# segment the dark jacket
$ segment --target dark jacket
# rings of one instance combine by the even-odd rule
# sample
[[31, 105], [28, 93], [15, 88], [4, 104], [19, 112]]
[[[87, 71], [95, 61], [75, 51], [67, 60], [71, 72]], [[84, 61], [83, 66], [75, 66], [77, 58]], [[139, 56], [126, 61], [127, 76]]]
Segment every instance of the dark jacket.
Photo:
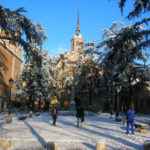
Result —
[[57, 116], [58, 115], [58, 111], [57, 107], [53, 107], [51, 111], [51, 112], [53, 116]]
[[81, 103], [81, 100], [80, 99], [76, 97], [75, 99], [76, 113], [76, 117], [79, 118], [83, 118], [84, 116], [84, 109]]
[[75, 105], [76, 109], [80, 108], [81, 106], [81, 100], [80, 99], [76, 97], [75, 100]]

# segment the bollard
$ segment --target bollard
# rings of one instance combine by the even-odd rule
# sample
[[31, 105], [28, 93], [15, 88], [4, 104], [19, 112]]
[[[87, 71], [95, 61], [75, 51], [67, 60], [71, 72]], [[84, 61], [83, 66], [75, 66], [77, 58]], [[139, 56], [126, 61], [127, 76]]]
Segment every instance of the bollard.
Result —
[[145, 141], [144, 144], [144, 150], [150, 150], [150, 141]]
[[46, 150], [86, 150], [87, 149], [83, 142], [79, 141], [80, 142], [74, 141], [76, 142], [72, 141], [60, 141], [58, 142], [57, 140], [57, 143], [52, 142], [48, 142], [47, 145]]
[[8, 140], [2, 139], [0, 139], [0, 150], [2, 149], [3, 150], [10, 150], [12, 146], [12, 142]]
[[53, 142], [48, 142], [47, 145], [47, 150], [58, 150], [57, 145]]
[[106, 147], [106, 142], [104, 141], [100, 141], [96, 143], [96, 150], [107, 150]]

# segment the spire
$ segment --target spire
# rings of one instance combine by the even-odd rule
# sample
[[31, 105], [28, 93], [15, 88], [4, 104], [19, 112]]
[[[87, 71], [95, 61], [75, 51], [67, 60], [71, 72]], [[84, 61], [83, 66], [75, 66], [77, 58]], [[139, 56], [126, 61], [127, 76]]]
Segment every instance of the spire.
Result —
[[77, 17], [77, 22], [76, 33], [80, 33], [80, 17], [79, 12], [78, 10]]

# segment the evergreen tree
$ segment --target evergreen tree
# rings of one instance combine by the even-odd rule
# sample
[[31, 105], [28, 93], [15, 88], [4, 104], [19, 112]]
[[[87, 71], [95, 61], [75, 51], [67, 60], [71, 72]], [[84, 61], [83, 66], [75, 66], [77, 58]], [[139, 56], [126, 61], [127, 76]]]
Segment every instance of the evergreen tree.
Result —
[[48, 102], [51, 95], [53, 93], [55, 81], [51, 70], [51, 61], [48, 56], [43, 53], [44, 52], [39, 52], [39, 57], [30, 61], [30, 64], [25, 64], [24, 69], [22, 74], [22, 78], [21, 80], [22, 86], [20, 87], [22, 91], [22, 95], [26, 98], [26, 101], [30, 107], [30, 108], [34, 109], [34, 103], [38, 101], [38, 100], [42, 100], [46, 102], [46, 103]]
[[[40, 47], [45, 39], [46, 38], [43, 31], [41, 30], [41, 26], [38, 24], [33, 24], [31, 20], [26, 17], [23, 13], [25, 12], [24, 8], [20, 8], [16, 10], [10, 10], [9, 8], [5, 8], [2, 6], [0, 6], [0, 27], [1, 31], [0, 38], [0, 45], [5, 48], [7, 48], [6, 45], [7, 44], [6, 41], [12, 43], [12, 44], [21, 46], [25, 53], [25, 61], [28, 62], [32, 59], [38, 56], [38, 51], [36, 51], [35, 46], [38, 47]], [[1, 61], [2, 63], [2, 55], [0, 54]], [[2, 71], [0, 70], [1, 73], [0, 74], [2, 74]]]
[[[150, 11], [150, 0], [131, 0], [133, 1], [130, 0], [132, 4], [133, 8], [130, 12], [129, 12], [127, 17], [130, 19], [137, 17], [138, 17], [144, 13], [146, 13]], [[118, 3], [122, 13], [123, 13], [124, 9], [125, 6], [127, 2], [130, 2], [127, 0], [119, 0], [119, 3]]]
[[139, 70], [137, 70], [136, 65], [136, 60], [145, 62], [145, 58], [143, 54], [143, 49], [144, 51], [146, 47], [147, 49], [147, 39], [145, 38], [148, 33], [150, 32], [140, 27], [145, 23], [143, 22], [134, 25], [126, 26], [118, 29], [112, 28], [114, 25], [108, 30], [107, 35], [106, 33], [104, 34], [108, 36], [107, 37], [100, 45], [99, 43], [99, 47], [104, 47], [107, 52], [107, 54], [105, 51], [105, 56], [102, 62], [104, 69], [104, 74], [106, 81], [106, 85], [110, 85], [115, 91], [116, 94], [117, 92], [118, 87], [120, 87], [122, 91], [127, 91], [128, 95], [129, 95], [128, 100], [126, 103], [126, 107], [130, 105], [132, 101], [132, 86], [139, 83], [141, 81], [142, 83], [142, 79], [140, 75], [139, 77]]

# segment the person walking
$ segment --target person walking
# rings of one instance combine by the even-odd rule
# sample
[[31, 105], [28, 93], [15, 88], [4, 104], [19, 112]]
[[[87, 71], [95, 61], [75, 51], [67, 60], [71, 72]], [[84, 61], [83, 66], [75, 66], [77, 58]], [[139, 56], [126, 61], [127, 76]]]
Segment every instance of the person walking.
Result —
[[75, 97], [75, 103], [76, 111], [77, 123], [77, 127], [80, 127], [80, 122], [83, 123], [85, 119], [84, 110], [84, 109], [81, 103], [81, 99], [79, 97]]
[[81, 122], [82, 124], [85, 120], [85, 118], [84, 109], [82, 105], [80, 108], [80, 114]]
[[53, 123], [52, 123], [55, 127], [56, 125], [56, 123], [58, 114], [58, 110], [56, 105], [52, 107], [52, 115]]
[[80, 108], [81, 102], [79, 98], [77, 97], [75, 97], [75, 105], [76, 113], [77, 123], [77, 127], [79, 127], [79, 123], [80, 113]]
[[55, 126], [56, 126], [56, 122], [58, 117], [58, 109], [57, 104], [58, 106], [58, 100], [56, 96], [52, 96], [50, 103], [51, 112], [53, 123], [51, 123]]
[[135, 112], [133, 108], [134, 107], [130, 107], [127, 112], [127, 123], [126, 134], [129, 134], [130, 129], [131, 131], [131, 133], [134, 134], [134, 124], [135, 116]]

